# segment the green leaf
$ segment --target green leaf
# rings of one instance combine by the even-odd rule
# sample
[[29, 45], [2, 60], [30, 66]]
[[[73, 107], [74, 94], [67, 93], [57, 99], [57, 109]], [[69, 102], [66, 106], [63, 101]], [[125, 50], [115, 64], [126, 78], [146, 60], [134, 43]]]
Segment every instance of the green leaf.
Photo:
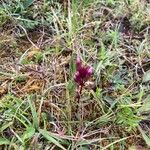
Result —
[[69, 80], [67, 85], [67, 89], [71, 95], [74, 95], [75, 91], [75, 83], [71, 80]]
[[76, 68], [76, 63], [74, 59], [74, 56], [72, 56], [70, 61], [69, 74], [70, 78], [72, 78], [75, 72]]
[[150, 111], [150, 103], [149, 98], [150, 100], [150, 95], [149, 95], [144, 99], [143, 103], [144, 102], [142, 106], [138, 109], [138, 112], [141, 113]]
[[33, 4], [34, 0], [25, 0], [23, 4], [24, 9], [27, 9], [29, 6]]
[[13, 122], [9, 122], [9, 123], [6, 124], [6, 123], [2, 125], [1, 129], [0, 127], [0, 132], [2, 132], [6, 129], [13, 124]]
[[101, 42], [101, 48], [99, 52], [99, 56], [100, 60], [102, 60], [106, 59], [107, 55], [106, 57], [106, 51], [105, 46], [103, 42]]
[[146, 82], [150, 81], [150, 70], [149, 70], [144, 74], [143, 78], [143, 82]]
[[33, 121], [33, 125], [35, 129], [38, 129], [39, 125], [38, 119], [38, 115], [36, 111], [35, 105], [32, 101], [31, 103], [31, 98], [33, 97], [29, 96], [28, 99], [29, 105], [31, 110]]
[[10, 141], [4, 138], [0, 137], [0, 145], [6, 145], [10, 144]]
[[52, 137], [52, 136], [49, 132], [45, 130], [39, 129], [39, 131], [43, 136], [44, 137], [49, 141], [51, 142], [63, 150], [66, 150], [56, 139]]
[[24, 132], [22, 137], [23, 141], [27, 139], [28, 139], [32, 138], [35, 133], [35, 128], [31, 126], [32, 127], [28, 127], [25, 132]]
[[91, 149], [87, 146], [82, 146], [77, 149], [79, 150], [89, 150]]
[[150, 139], [145, 133], [139, 125], [138, 128], [141, 133], [143, 138], [148, 146], [150, 146]]

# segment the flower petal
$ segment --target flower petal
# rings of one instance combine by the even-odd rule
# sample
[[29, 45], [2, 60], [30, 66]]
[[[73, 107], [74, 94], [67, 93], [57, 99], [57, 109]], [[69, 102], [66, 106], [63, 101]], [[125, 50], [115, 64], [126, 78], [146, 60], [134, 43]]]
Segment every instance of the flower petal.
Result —
[[87, 70], [88, 77], [89, 76], [91, 76], [93, 72], [93, 68], [89, 66]]
[[76, 69], [79, 70], [81, 70], [79, 69], [83, 66], [82, 65], [80, 57], [77, 57], [76, 64]]

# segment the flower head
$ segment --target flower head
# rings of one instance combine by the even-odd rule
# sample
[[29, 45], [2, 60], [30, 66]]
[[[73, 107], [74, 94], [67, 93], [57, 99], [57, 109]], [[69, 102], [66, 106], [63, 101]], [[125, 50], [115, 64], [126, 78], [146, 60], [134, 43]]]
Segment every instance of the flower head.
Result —
[[84, 84], [92, 74], [93, 72], [93, 68], [92, 67], [83, 65], [80, 58], [78, 57], [77, 56], [76, 65], [76, 72], [74, 76], [74, 80], [78, 85], [82, 85], [83, 87]]

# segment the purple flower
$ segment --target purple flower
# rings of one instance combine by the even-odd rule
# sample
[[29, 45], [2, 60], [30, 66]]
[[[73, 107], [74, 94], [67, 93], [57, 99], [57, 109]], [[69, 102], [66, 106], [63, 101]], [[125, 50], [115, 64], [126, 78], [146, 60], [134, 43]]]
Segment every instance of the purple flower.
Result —
[[83, 86], [84, 84], [92, 74], [93, 72], [93, 71], [92, 67], [83, 65], [80, 58], [78, 57], [77, 56], [76, 65], [76, 72], [74, 76], [74, 81], [79, 85]]

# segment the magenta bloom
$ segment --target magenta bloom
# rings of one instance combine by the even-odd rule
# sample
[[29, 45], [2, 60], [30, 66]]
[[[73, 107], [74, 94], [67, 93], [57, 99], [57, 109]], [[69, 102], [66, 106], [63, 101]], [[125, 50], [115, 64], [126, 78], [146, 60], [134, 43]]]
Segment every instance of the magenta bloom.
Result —
[[76, 65], [76, 72], [74, 76], [74, 79], [77, 84], [83, 86], [84, 84], [92, 74], [93, 72], [93, 71], [92, 67], [83, 65], [80, 58], [78, 57], [77, 56]]

